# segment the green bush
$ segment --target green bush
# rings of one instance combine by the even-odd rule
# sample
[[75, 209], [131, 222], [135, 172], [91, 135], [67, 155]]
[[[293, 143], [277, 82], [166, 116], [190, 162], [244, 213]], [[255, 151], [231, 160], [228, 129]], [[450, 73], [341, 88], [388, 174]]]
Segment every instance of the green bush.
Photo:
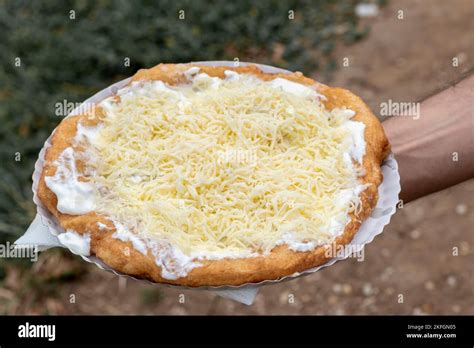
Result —
[[[354, 42], [363, 36], [367, 30], [358, 27], [354, 9], [357, 1], [250, 1], [181, 1], [173, 0], [151, 1], [0, 1], [0, 123], [0, 231], [8, 234], [10, 240], [23, 232], [35, 215], [35, 208], [32, 202], [31, 177], [39, 149], [60, 119], [55, 113], [55, 102], [79, 102], [112, 83], [132, 74], [139, 68], [152, 66], [160, 62], [184, 62], [202, 60], [231, 60], [237, 57], [242, 61], [258, 61], [308, 73], [316, 70], [326, 74], [336, 67], [331, 55], [336, 44]], [[16, 58], [20, 58], [22, 66], [15, 66]], [[123, 64], [126, 58], [130, 58], [130, 67]], [[294, 11], [294, 19], [289, 19], [290, 11]], [[184, 19], [178, 18], [184, 9]], [[21, 161], [14, 160], [19, 153]]]

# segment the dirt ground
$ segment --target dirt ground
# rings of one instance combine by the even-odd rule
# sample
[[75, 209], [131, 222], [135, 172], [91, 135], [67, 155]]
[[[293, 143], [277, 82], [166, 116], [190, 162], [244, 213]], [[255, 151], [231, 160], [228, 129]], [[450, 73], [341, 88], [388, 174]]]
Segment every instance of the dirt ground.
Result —
[[[364, 262], [359, 262], [354, 258], [343, 261], [310, 276], [262, 288], [253, 305], [248, 306], [219, 297], [210, 292], [173, 289], [116, 277], [76, 258], [53, 251], [44, 252], [33, 269], [33, 277], [28, 278], [28, 287], [36, 290], [35, 297], [19, 288], [25, 275], [15, 269], [9, 270], [5, 288], [0, 288], [0, 312], [15, 314], [33, 313], [45, 314], [322, 314], [474, 314], [474, 215], [473, 211], [474, 179], [459, 185], [408, 204], [397, 212], [382, 234], [366, 247]], [[474, 66], [474, 2], [469, 0], [393, 1], [374, 18], [364, 19], [371, 27], [371, 32], [365, 40], [352, 46], [338, 48], [337, 59], [342, 64], [344, 56], [349, 58], [349, 67], [339, 67], [332, 80], [323, 82], [348, 88], [365, 98], [377, 114], [380, 103], [389, 99], [406, 102], [415, 101], [449, 84]], [[43, 286], [40, 280], [51, 266], [60, 274], [60, 279]], [[459, 67], [452, 67], [453, 57], [459, 58]], [[397, 19], [399, 9], [403, 11], [404, 20]], [[71, 274], [80, 276], [65, 282]]]

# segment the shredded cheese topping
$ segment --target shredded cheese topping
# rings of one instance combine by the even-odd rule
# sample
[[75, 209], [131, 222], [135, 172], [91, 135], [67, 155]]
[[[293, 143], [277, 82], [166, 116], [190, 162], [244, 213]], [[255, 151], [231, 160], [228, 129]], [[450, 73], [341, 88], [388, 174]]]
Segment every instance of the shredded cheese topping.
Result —
[[215, 259], [226, 257], [244, 257], [267, 253], [279, 244], [310, 243], [314, 246], [329, 242], [344, 230], [350, 212], [356, 211], [359, 204], [359, 194], [363, 189], [357, 179], [360, 174], [359, 165], [354, 166], [354, 159], [360, 161], [361, 155], [353, 155], [355, 126], [364, 124], [348, 120], [355, 114], [347, 109], [326, 110], [315, 93], [308, 92], [309, 86], [304, 91], [286, 88], [280, 82], [266, 82], [249, 75], [226, 74], [229, 78], [221, 79], [193, 71], [189, 84], [169, 86], [160, 81], [136, 82], [119, 92], [120, 102], [115, 102], [109, 98], [101, 104], [107, 116], [94, 137], [89, 139], [94, 149], [90, 164], [95, 168], [91, 180], [98, 189], [95, 199], [95, 209], [127, 227], [131, 232], [146, 239], [165, 241], [189, 257]]

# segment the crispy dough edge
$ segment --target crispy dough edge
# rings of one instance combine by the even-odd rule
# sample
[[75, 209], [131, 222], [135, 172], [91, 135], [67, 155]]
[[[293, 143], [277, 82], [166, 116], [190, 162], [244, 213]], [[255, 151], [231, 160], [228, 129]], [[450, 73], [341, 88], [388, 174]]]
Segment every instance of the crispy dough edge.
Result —
[[[91, 233], [91, 253], [117, 271], [142, 279], [146, 279], [154, 282], [188, 286], [193, 287], [202, 286], [239, 285], [277, 279], [324, 264], [332, 258], [325, 253], [331, 245], [322, 245], [309, 252], [294, 252], [285, 245], [275, 247], [269, 255], [242, 259], [202, 260], [201, 267], [195, 268], [184, 277], [173, 280], [166, 279], [161, 276], [161, 268], [157, 266], [151, 251], [145, 256], [132, 247], [132, 243], [119, 240], [112, 237], [115, 230], [113, 223], [106, 217], [93, 212], [88, 214], [76, 216], [59, 213], [57, 209], [57, 197], [45, 184], [45, 176], [54, 176], [56, 169], [54, 162], [66, 148], [70, 146], [76, 133], [77, 123], [92, 125], [97, 123], [101, 113], [98, 108], [98, 117], [87, 115], [75, 116], [64, 119], [55, 130], [51, 141], [52, 145], [46, 151], [44, 168], [38, 186], [38, 197], [48, 210], [54, 215], [65, 230], [71, 229], [81, 234]], [[316, 85], [319, 93], [323, 94], [327, 99], [324, 103], [327, 108], [346, 107], [356, 112], [353, 120], [363, 122], [366, 126], [365, 131], [366, 153], [363, 159], [365, 174], [361, 179], [362, 183], [371, 184], [361, 195], [362, 208], [357, 217], [353, 214], [342, 235], [336, 238], [331, 247], [344, 246], [350, 242], [362, 223], [371, 213], [377, 202], [378, 196], [377, 190], [382, 180], [381, 163], [390, 151], [390, 146], [379, 121], [364, 102], [357, 96], [345, 89], [328, 87], [304, 76], [299, 72], [290, 74], [266, 74], [254, 65], [242, 67], [218, 67], [200, 66], [201, 70], [211, 76], [224, 77], [224, 70], [233, 70], [237, 72], [253, 74], [264, 80], [270, 80], [279, 77], [307, 85]], [[133, 80], [161, 80], [170, 84], [176, 84], [186, 81], [183, 72], [191, 66], [187, 64], [161, 64], [149, 69], [141, 69], [133, 76]], [[100, 230], [96, 222], [101, 222], [107, 225], [107, 230]], [[78, 160], [78, 170], [81, 171], [82, 165]]]

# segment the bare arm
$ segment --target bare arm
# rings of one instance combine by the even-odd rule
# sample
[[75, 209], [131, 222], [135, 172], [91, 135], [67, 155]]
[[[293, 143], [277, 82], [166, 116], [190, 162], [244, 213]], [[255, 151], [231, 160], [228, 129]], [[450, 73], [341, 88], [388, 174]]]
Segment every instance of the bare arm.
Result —
[[382, 123], [400, 167], [401, 185], [401, 199], [407, 202], [454, 185], [474, 177], [474, 74], [455, 85], [423, 101], [420, 108], [420, 116], [417, 120], [410, 117], [394, 117]]

